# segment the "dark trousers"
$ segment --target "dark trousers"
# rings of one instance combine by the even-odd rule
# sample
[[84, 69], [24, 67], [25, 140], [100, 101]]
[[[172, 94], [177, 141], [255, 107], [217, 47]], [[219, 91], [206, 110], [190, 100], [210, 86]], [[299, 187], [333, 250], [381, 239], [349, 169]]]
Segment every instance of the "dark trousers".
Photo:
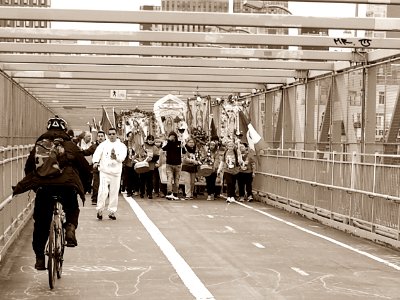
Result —
[[91, 171], [88, 175], [88, 177], [86, 179], [85, 185], [84, 187], [85, 193], [91, 193], [92, 191], [93, 172], [93, 165], [90, 165]]
[[66, 224], [70, 223], [77, 227], [78, 225], [79, 211], [80, 213], [77, 194], [73, 188], [67, 187], [53, 186], [55, 187], [45, 187], [39, 188], [36, 194], [34, 210], [33, 215], [34, 223], [32, 247], [36, 255], [44, 255], [45, 247], [49, 234], [49, 230], [52, 217], [54, 204], [53, 195], [58, 195], [63, 206], [66, 218]]
[[128, 194], [132, 194], [135, 192], [139, 192], [140, 188], [140, 179], [139, 174], [137, 174], [133, 167], [125, 167], [124, 179], [123, 179], [126, 190], [126, 191]]
[[245, 173], [239, 172], [237, 176], [239, 192], [239, 197], [244, 197], [246, 191], [247, 197], [252, 196], [252, 184], [253, 180], [252, 173]]
[[235, 191], [236, 187], [237, 175], [229, 174], [231, 173], [224, 172], [224, 181], [226, 185], [227, 197], [234, 197], [236, 196]]
[[100, 180], [99, 172], [98, 170], [94, 170], [93, 173], [93, 181], [92, 198], [91, 196], [92, 201], [97, 203], [98, 192]]
[[153, 176], [154, 170], [150, 170], [150, 171], [143, 173], [139, 175], [140, 179], [140, 195], [143, 196], [144, 196], [145, 193], [147, 193], [147, 196], [152, 196], [153, 188]]
[[159, 193], [160, 191], [161, 180], [160, 179], [159, 169], [157, 168], [155, 168], [153, 172], [153, 185], [154, 191], [155, 193]]
[[218, 196], [220, 193], [220, 189], [216, 184], [217, 173], [215, 172], [212, 173], [212, 174], [206, 177], [205, 176], [206, 182], [206, 184], [207, 194], [210, 195]]

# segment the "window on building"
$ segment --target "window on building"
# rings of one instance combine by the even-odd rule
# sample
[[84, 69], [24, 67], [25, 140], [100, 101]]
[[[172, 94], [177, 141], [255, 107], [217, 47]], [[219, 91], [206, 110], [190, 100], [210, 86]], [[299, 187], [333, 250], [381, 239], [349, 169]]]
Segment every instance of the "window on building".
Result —
[[381, 104], [385, 104], [385, 92], [383, 91], [379, 91], [378, 98], [378, 103]]
[[376, 127], [379, 128], [383, 128], [384, 126], [384, 114], [382, 113], [377, 113], [376, 116]]

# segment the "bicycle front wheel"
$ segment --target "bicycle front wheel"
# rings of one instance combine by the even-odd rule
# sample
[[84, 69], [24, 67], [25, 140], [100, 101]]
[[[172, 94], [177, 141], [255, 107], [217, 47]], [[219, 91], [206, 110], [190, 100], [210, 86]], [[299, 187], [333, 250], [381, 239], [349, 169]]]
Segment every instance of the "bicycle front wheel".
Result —
[[56, 231], [54, 220], [51, 221], [49, 236], [48, 243], [48, 262], [47, 266], [48, 272], [48, 276], [50, 289], [53, 289], [55, 284], [56, 268], [56, 262], [57, 264], [55, 249], [56, 249], [55, 238], [55, 234], [56, 236], [55, 229]]

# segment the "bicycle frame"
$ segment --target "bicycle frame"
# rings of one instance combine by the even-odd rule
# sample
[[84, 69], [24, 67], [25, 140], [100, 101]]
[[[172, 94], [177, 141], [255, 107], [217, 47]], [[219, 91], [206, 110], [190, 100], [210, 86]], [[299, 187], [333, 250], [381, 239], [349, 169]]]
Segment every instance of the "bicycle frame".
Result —
[[46, 248], [46, 255], [48, 255], [48, 262], [47, 266], [48, 272], [48, 276], [50, 289], [53, 289], [55, 284], [55, 277], [60, 278], [62, 273], [63, 258], [65, 246], [65, 230], [63, 225], [65, 218], [65, 214], [63, 210], [62, 205], [59, 200], [58, 196], [53, 196], [54, 203], [53, 214], [50, 226], [49, 236]]

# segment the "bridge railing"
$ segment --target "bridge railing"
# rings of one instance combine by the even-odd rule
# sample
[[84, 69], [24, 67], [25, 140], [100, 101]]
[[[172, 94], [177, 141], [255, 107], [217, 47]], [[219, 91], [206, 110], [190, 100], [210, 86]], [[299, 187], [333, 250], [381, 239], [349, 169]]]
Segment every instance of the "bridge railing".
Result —
[[24, 168], [26, 160], [33, 145], [21, 145], [19, 146], [14, 146], [0, 147], [0, 178], [1, 182], [0, 189], [0, 260], [7, 249], [17, 236], [31, 215], [33, 208], [33, 201], [34, 197], [27, 193], [12, 198], [12, 186], [16, 185], [16, 183], [24, 177]]
[[297, 150], [268, 149], [258, 156], [259, 167], [253, 186], [261, 200], [273, 205], [297, 212], [311, 218], [341, 229], [364, 237], [400, 248], [400, 165], [383, 164], [388, 158], [399, 159], [399, 155], [394, 155], [326, 152]]

